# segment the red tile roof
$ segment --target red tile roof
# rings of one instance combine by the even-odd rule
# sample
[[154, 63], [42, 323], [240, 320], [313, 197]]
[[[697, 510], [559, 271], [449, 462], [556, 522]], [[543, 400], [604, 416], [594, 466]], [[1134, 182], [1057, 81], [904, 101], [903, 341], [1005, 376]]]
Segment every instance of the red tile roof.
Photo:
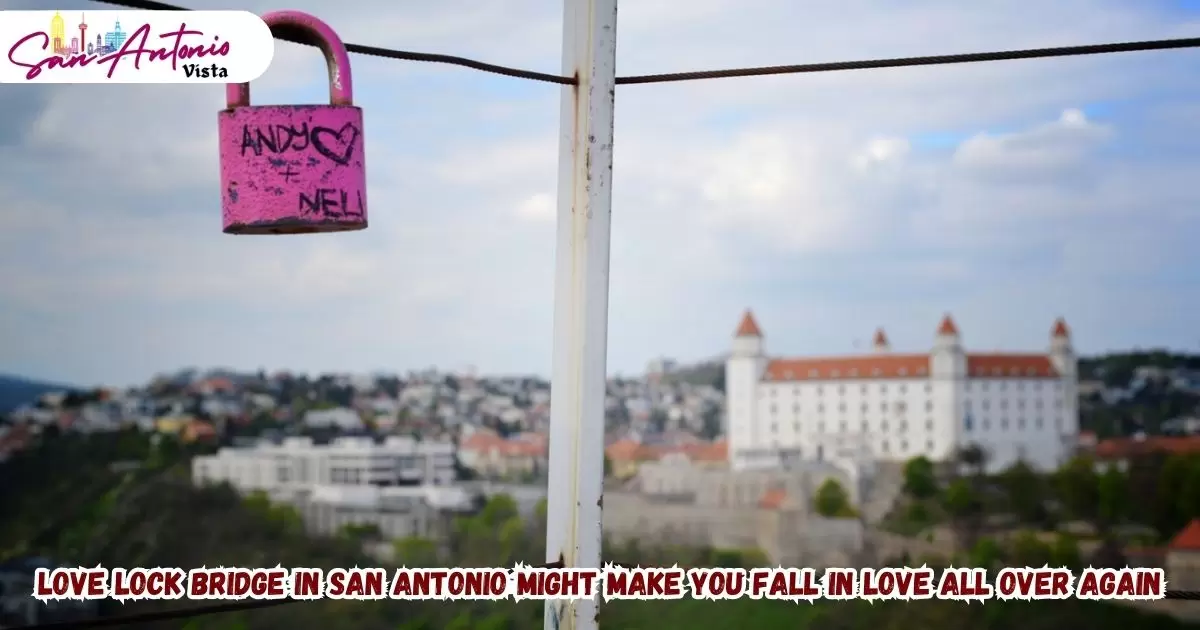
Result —
[[930, 356], [925, 354], [889, 354], [840, 357], [788, 359], [776, 359], [769, 362], [766, 371], [766, 379], [774, 381], [822, 380], [837, 379], [920, 378], [928, 376]]
[[1155, 454], [1179, 454], [1200, 453], [1200, 436], [1148, 436], [1141, 439], [1129, 437], [1104, 439], [1095, 446], [1095, 456], [1100, 459], [1117, 459], [1140, 455]]
[[1059, 376], [1048, 355], [1037, 354], [995, 353], [997, 354], [968, 354], [967, 359], [967, 372], [970, 377], [989, 378], [1018, 377], [1023, 378], [1050, 378]]
[[744, 314], [742, 319], [735, 333], [735, 337], [763, 337], [762, 333], [751, 311], [747, 310]]
[[950, 314], [946, 314], [943, 319], [937, 331], [939, 335], [958, 335], [959, 333], [958, 329]]
[[506, 457], [538, 457], [547, 453], [547, 445], [544, 440], [535, 438], [517, 439], [505, 439], [494, 433], [486, 431], [477, 431], [460, 444], [460, 449], [471, 452], [486, 454], [496, 453]]
[[1064, 319], [1060, 317], [1055, 322], [1052, 332], [1052, 337], [1070, 337], [1070, 331]]
[[1200, 551], [1200, 517], [1193, 520], [1171, 540], [1168, 548], [1172, 550], [1195, 551]]
[[787, 495], [785, 491], [781, 489], [771, 489], [764, 493], [763, 497], [759, 500], [759, 506], [761, 509], [776, 510], [781, 508], [787, 499]]
[[[817, 358], [774, 359], [767, 364], [765, 379], [772, 381], [928, 378], [930, 373], [930, 356], [925, 354], [888, 354]], [[1059, 376], [1048, 356], [1032, 354], [969, 354], [967, 358], [967, 372], [969, 377], [994, 379], [999, 378], [1053, 378]]]

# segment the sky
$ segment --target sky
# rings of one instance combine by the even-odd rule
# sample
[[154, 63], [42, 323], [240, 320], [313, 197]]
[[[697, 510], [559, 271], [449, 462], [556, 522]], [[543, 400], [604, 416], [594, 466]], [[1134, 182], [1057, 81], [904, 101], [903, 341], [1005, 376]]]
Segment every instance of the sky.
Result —
[[[1200, 51], [1184, 50], [1057, 59], [628, 86], [617, 88], [608, 363], [611, 373], [639, 374], [651, 358], [704, 359], [726, 351], [743, 310], [752, 308], [775, 356], [857, 352], [882, 325], [896, 350], [925, 351], [944, 312], [953, 314], [969, 350], [1044, 350], [1055, 317], [1065, 316], [1081, 353], [1162, 346], [1195, 351], [1200, 344], [1195, 315], [1200, 307], [1200, 147]], [[221, 233], [215, 113], [224, 105], [221, 85], [4, 85], [0, 94], [0, 372], [78, 384], [128, 385], [182, 367], [354, 372], [441, 369], [550, 375], [560, 87], [445, 66], [354, 56], [355, 99], [365, 112], [370, 228], [361, 232], [292, 236], [230, 236]], [[1057, 0], [1032, 10], [1007, 0], [845, 0], [801, 3], [790, 0], [626, 0], [620, 8], [617, 69], [620, 75], [1200, 36], [1200, 2]], [[561, 70], [561, 0], [359, 0], [341, 3], [290, 0], [334, 26], [347, 42], [465, 56], [552, 73]], [[308, 103], [325, 99], [324, 66], [317, 51], [280, 42], [271, 70], [253, 86], [256, 103]], [[189, 8], [271, 10], [266, 0], [185, 0]], [[43, 8], [36, 0], [0, 0], [0, 8]], [[103, 8], [82, 0], [59, 0], [62, 10]]]

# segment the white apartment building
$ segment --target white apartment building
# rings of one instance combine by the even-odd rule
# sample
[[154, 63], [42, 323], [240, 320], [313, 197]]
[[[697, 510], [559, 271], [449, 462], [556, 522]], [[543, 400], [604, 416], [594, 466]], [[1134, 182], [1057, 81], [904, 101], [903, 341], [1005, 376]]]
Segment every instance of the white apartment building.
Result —
[[412, 536], [434, 539], [443, 531], [444, 519], [447, 515], [469, 512], [474, 507], [474, 495], [459, 486], [380, 487], [340, 485], [317, 485], [298, 495], [291, 501], [297, 508], [310, 532], [322, 535], [334, 534], [347, 525], [375, 525], [383, 537], [388, 540]]
[[990, 470], [1001, 470], [1019, 459], [1040, 470], [1054, 469], [1072, 452], [1078, 432], [1077, 362], [1066, 323], [1059, 318], [1051, 331], [1049, 347], [1045, 353], [967, 353], [955, 323], [948, 314], [938, 328], [930, 353], [892, 353], [883, 330], [877, 331], [872, 354], [821, 358], [773, 358], [766, 355], [763, 334], [749, 310], [735, 333], [731, 355], [726, 364], [727, 409], [726, 416], [730, 463], [734, 470], [779, 467], [789, 459], [824, 460], [839, 456], [847, 448], [867, 448], [876, 460], [902, 462], [921, 454], [935, 461], [951, 460], [963, 448], [975, 444], [987, 451]]
[[456, 447], [450, 442], [418, 441], [408, 437], [392, 436], [380, 444], [367, 437], [341, 437], [326, 445], [315, 445], [310, 438], [291, 437], [278, 444], [263, 443], [250, 447], [226, 447], [214, 455], [193, 458], [192, 466], [193, 481], [197, 483], [229, 482], [238, 491], [263, 491], [275, 497], [288, 497], [298, 491], [319, 485], [449, 485], [455, 480]]

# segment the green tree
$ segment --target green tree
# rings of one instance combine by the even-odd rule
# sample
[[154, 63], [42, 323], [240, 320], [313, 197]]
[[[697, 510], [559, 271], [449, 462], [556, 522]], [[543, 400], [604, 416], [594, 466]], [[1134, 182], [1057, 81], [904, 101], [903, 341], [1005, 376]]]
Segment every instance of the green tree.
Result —
[[1055, 539], [1050, 548], [1050, 565], [1056, 567], [1064, 567], [1072, 569], [1077, 569], [1082, 568], [1083, 564], [1082, 558], [1078, 543], [1073, 536], [1066, 534], [1059, 534]]
[[1028, 524], [1042, 524], [1046, 518], [1046, 512], [1044, 508], [1043, 483], [1042, 478], [1023, 461], [1017, 461], [1000, 475], [1000, 485], [1004, 489], [1008, 507], [1021, 523]]
[[994, 569], [998, 567], [1003, 560], [1004, 555], [1002, 546], [995, 539], [988, 537], [980, 537], [971, 548], [967, 555], [969, 565], [975, 567], [979, 567], [987, 569]]
[[942, 493], [941, 501], [943, 508], [951, 519], [961, 549], [966, 549], [974, 546], [976, 536], [981, 524], [982, 506], [975, 489], [970, 481], [961, 478], [953, 481]]
[[1052, 558], [1051, 547], [1040, 539], [1035, 533], [1028, 531], [1021, 531], [1014, 536], [1010, 542], [1010, 559], [1014, 565], [1039, 567], [1049, 564]]
[[1200, 518], [1200, 457], [1193, 455], [1188, 458], [1188, 466], [1177, 502], [1177, 511], [1181, 525], [1185, 524], [1196, 518]]
[[1171, 536], [1186, 524], [1187, 516], [1181, 509], [1181, 499], [1190, 474], [1191, 465], [1190, 458], [1181, 454], [1174, 454], [1167, 458], [1160, 469], [1156, 496], [1155, 523], [1161, 535], [1166, 538]]
[[1124, 521], [1128, 515], [1129, 505], [1128, 486], [1129, 482], [1127, 476], [1115, 467], [1110, 467], [1097, 477], [1097, 496], [1098, 504], [1096, 510], [1096, 515], [1099, 520], [1107, 525], [1117, 525]]
[[722, 419], [722, 411], [720, 407], [714, 405], [706, 408], [702, 413], [702, 425], [701, 436], [709, 440], [715, 439], [723, 432]]
[[840, 518], [853, 516], [854, 512], [849, 500], [849, 496], [844, 487], [835, 479], [829, 478], [819, 487], [814, 498], [814, 508], [817, 513], [828, 518]]
[[409, 567], [435, 567], [441, 564], [439, 557], [437, 544], [431, 540], [419, 537], [411, 536], [398, 539], [393, 542], [394, 557], [395, 561]]
[[1069, 461], [1056, 474], [1056, 488], [1061, 501], [1072, 517], [1090, 522], [1099, 528], [1103, 525], [1098, 519], [1100, 499], [1098, 478], [1095, 471], [1095, 463], [1090, 457], [1078, 456]]
[[904, 482], [904, 491], [914, 498], [921, 500], [931, 498], [937, 494], [938, 488], [934, 465], [929, 459], [923, 456], [918, 456], [907, 461], [903, 469]]

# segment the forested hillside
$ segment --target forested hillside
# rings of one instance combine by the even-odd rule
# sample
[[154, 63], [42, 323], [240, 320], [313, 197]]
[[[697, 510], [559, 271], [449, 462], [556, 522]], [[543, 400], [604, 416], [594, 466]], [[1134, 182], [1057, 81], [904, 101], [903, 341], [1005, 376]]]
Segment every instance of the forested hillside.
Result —
[[[141, 434], [130, 432], [89, 436], [56, 436], [0, 465], [0, 504], [11, 509], [0, 520], [0, 545], [6, 558], [37, 553], [67, 564], [118, 566], [295, 566], [322, 567], [379, 565], [361, 553], [360, 534], [314, 540], [304, 534], [297, 513], [255, 498], [241, 499], [227, 487], [194, 489], [186, 477], [186, 452], [167, 440], [155, 447]], [[766, 629], [883, 630], [894, 628], [1088, 629], [1183, 628], [1175, 621], [1107, 604], [1083, 602], [993, 602], [983, 606], [940, 601], [870, 605], [856, 602], [808, 605], [750, 600], [715, 602], [685, 600], [614, 603], [603, 605], [601, 621], [608, 628], [636, 629], [753, 627]], [[255, 611], [213, 615], [188, 621], [186, 628], [298, 630], [337, 628], [360, 630], [433, 629], [517, 630], [542, 627], [542, 605], [537, 602], [484, 602], [319, 601], [288, 604]], [[500, 499], [455, 524], [451, 545], [454, 564], [481, 566], [543, 561], [541, 525], [520, 521], [513, 502]], [[695, 565], [709, 563], [730, 564], [738, 559], [693, 549], [644, 549], [606, 548], [606, 559], [622, 563]], [[440, 562], [430, 556], [433, 546], [417, 540], [397, 541], [396, 549], [410, 566]], [[108, 604], [102, 613], [122, 615], [203, 603], [181, 601]], [[180, 628], [180, 622], [160, 622], [158, 628]]]

